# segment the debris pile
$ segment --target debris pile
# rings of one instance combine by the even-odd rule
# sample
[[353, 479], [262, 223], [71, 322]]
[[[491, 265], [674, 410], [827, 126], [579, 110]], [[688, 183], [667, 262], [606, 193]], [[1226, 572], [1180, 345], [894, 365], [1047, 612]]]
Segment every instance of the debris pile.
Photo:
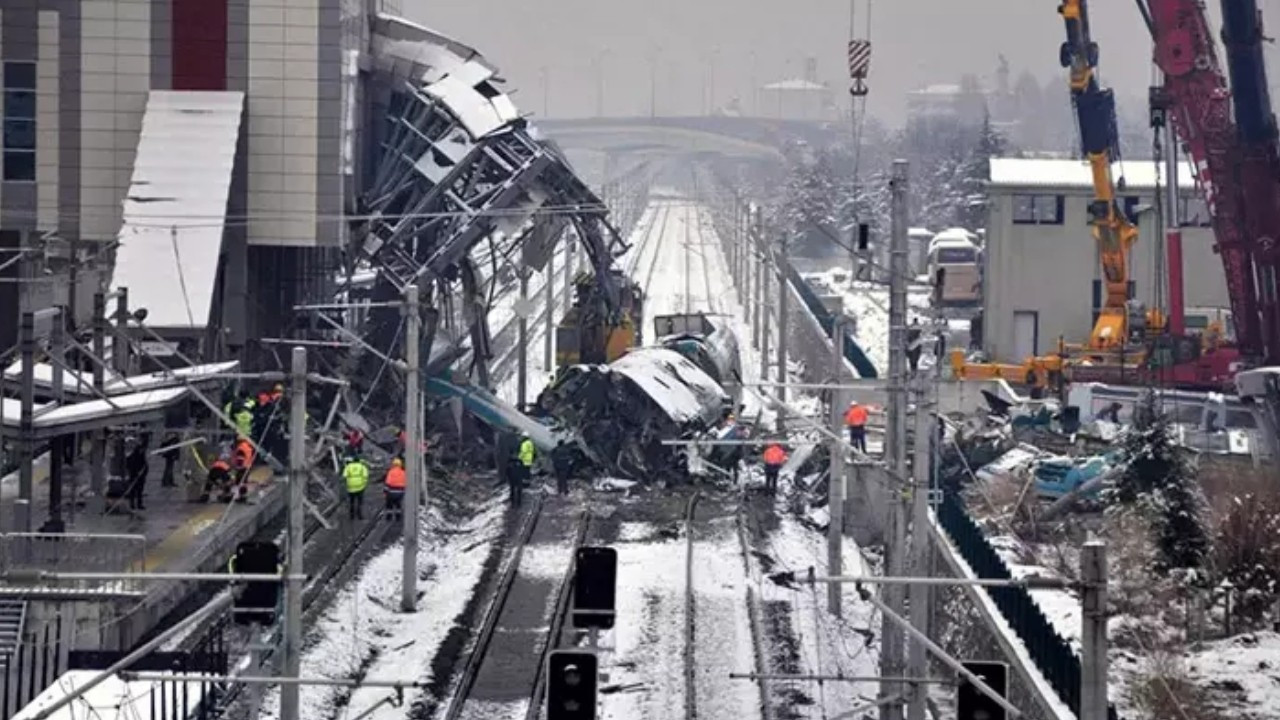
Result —
[[600, 467], [625, 477], [641, 480], [671, 479], [685, 474], [685, 450], [678, 446], [661, 444], [665, 440], [695, 440], [716, 428], [731, 406], [731, 398], [710, 376], [678, 352], [661, 348], [638, 348], [609, 365], [578, 365], [567, 369], [540, 397], [537, 404], [572, 434], [583, 453]]

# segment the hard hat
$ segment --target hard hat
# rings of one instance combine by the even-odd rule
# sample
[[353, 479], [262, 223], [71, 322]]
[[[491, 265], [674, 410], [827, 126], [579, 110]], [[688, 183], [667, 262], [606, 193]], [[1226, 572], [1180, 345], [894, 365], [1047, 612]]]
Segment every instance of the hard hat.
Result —
[[403, 461], [399, 458], [394, 458], [392, 461], [392, 467], [403, 467]]
[[274, 386], [274, 390], [279, 391], [283, 391], [284, 387], [282, 383], [278, 383]]

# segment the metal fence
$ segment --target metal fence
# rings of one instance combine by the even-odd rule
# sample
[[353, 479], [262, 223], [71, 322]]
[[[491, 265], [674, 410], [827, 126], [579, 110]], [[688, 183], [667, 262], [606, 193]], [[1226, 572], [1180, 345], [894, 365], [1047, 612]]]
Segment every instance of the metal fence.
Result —
[[[794, 288], [811, 315], [815, 318], [827, 337], [831, 339], [834, 328], [834, 317], [818, 296], [793, 266], [787, 265], [785, 269], [788, 280]], [[849, 332], [845, 337], [844, 356], [854, 367], [862, 379], [873, 379], [878, 377], [877, 370]]]
[[[990, 587], [981, 589], [987, 592], [1009, 625], [1022, 641], [1034, 663], [1062, 701], [1078, 716], [1080, 711], [1081, 663], [1073, 649], [1057, 632], [1024, 587]], [[939, 523], [977, 577], [993, 579], [1012, 579], [1012, 574], [977, 524], [970, 516], [960, 496], [951, 490], [946, 490], [937, 513]], [[1115, 707], [1108, 706], [1108, 720], [1119, 720]]]
[[62, 616], [58, 615], [39, 632], [31, 634], [19, 642], [12, 654], [0, 659], [0, 720], [7, 720], [15, 715], [62, 675], [66, 668], [67, 649], [62, 642], [63, 632]]
[[[0, 536], [0, 572], [115, 573], [140, 572], [146, 568], [146, 541], [143, 535], [110, 534], [42, 533], [7, 533]], [[142, 583], [123, 579], [105, 580], [58, 581], [57, 589], [104, 592], [108, 591], [130, 593], [143, 591]]]

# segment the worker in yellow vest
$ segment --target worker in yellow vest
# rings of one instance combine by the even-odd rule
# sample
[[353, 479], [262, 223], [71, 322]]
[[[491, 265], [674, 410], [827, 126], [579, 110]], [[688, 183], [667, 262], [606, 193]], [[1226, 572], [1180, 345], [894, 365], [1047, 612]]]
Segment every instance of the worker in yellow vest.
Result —
[[353, 520], [363, 519], [363, 497], [369, 481], [369, 467], [358, 457], [350, 457], [344, 466], [343, 473], [348, 499], [349, 517]]

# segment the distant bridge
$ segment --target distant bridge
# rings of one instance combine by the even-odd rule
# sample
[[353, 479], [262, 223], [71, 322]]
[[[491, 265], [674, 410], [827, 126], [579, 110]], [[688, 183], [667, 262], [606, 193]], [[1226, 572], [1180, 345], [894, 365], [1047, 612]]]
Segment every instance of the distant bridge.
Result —
[[613, 154], [637, 153], [654, 155], [667, 154], [712, 154], [757, 159], [782, 159], [785, 149], [798, 143], [819, 147], [831, 144], [846, 131], [841, 123], [724, 116], [693, 116], [689, 117], [647, 117], [560, 119], [536, 119], [532, 122], [543, 134], [567, 149], [590, 150]]

